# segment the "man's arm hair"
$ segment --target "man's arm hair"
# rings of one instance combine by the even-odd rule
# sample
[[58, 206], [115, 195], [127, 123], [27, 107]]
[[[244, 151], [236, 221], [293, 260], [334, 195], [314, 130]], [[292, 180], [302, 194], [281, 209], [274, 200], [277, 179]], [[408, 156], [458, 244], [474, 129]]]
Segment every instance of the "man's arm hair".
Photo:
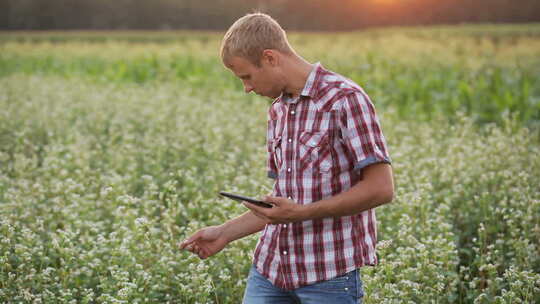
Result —
[[220, 226], [223, 230], [223, 234], [229, 243], [244, 237], [260, 231], [266, 226], [266, 222], [255, 215], [250, 210], [240, 216], [228, 221]]
[[362, 179], [348, 190], [329, 198], [306, 205], [307, 209], [306, 212], [307, 218], [314, 219], [328, 217], [337, 217], [354, 215], [392, 201], [394, 196], [394, 187], [392, 169], [391, 165], [384, 163], [377, 163], [368, 166], [362, 169]]

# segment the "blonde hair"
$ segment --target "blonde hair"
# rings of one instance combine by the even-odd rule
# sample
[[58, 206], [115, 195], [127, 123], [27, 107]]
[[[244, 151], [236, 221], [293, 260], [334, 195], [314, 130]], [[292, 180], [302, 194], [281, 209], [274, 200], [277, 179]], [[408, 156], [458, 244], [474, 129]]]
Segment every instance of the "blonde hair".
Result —
[[227, 65], [228, 60], [233, 57], [242, 57], [259, 68], [263, 51], [267, 49], [274, 49], [286, 54], [291, 54], [294, 52], [287, 39], [285, 32], [276, 20], [267, 14], [259, 13], [252, 13], [244, 16], [237, 20], [227, 31], [222, 41], [221, 48], [221, 57], [224, 64]]

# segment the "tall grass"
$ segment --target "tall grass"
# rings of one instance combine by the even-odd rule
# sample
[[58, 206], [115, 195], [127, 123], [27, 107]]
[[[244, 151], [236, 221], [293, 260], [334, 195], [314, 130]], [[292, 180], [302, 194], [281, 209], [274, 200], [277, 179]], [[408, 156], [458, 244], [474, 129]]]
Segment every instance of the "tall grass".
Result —
[[[540, 41], [538, 24], [518, 27], [472, 26], [461, 28], [405, 29], [375, 30], [343, 34], [291, 34], [292, 44], [311, 61], [321, 61], [324, 65], [349, 77], [361, 84], [378, 104], [395, 106], [402, 117], [428, 120], [439, 114], [454, 116], [458, 111], [473, 116], [478, 123], [502, 122], [502, 115], [507, 112], [513, 114], [526, 125], [537, 127], [540, 123]], [[20, 73], [31, 74], [59, 75], [66, 77], [84, 77], [94, 81], [123, 83], [128, 82], [139, 83], [167, 81], [178, 81], [193, 87], [208, 86], [239, 89], [241, 84], [221, 65], [218, 55], [221, 34], [180, 32], [122, 36], [118, 33], [108, 36], [104, 33], [95, 33], [78, 36], [74, 34], [38, 34], [39, 42], [16, 42], [27, 38], [23, 35], [3, 34], [0, 56], [0, 77]], [[154, 34], [156, 39], [166, 37], [165, 42], [157, 43], [151, 41]], [[93, 41], [94, 37], [109, 37], [101, 42]], [[63, 43], [57, 43], [57, 37], [64, 37]], [[151, 42], [141, 43], [146, 36]]]

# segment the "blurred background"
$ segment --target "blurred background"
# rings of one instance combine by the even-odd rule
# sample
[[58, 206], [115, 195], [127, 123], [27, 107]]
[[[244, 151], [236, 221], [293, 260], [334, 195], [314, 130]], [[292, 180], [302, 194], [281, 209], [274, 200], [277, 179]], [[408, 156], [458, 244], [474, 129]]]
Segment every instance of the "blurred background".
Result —
[[257, 10], [268, 13], [276, 18], [288, 30], [348, 30], [374, 26], [417, 25], [471, 23], [507, 23], [540, 21], [540, 1], [536, 0], [360, 0], [329, 1], [325, 0], [219, 0], [207, 1], [185, 0], [120, 0], [114, 1], [100, 0], [0, 0], [0, 29], [52, 30], [57, 29], [193, 29], [216, 30], [226, 29], [234, 20], [248, 12]]

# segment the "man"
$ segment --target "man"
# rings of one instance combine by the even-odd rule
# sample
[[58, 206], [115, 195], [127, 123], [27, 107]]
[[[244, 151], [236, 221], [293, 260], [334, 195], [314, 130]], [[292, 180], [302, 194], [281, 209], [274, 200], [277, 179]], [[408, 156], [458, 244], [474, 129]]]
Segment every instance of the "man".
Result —
[[242, 80], [245, 90], [275, 99], [269, 109], [267, 139], [268, 158], [267, 162], [268, 176], [275, 179], [272, 195], [263, 198], [274, 206], [266, 208], [244, 203], [250, 211], [221, 225], [201, 229], [180, 244], [180, 248], [189, 250], [204, 259], [216, 254], [232, 241], [263, 230], [255, 251], [243, 303], [358, 303], [362, 302], [363, 290], [358, 270], [362, 265], [376, 265], [376, 222], [374, 208], [393, 199], [393, 181], [390, 159], [378, 119], [370, 99], [358, 85], [346, 78], [323, 68], [320, 64], [310, 64], [298, 55], [289, 44], [285, 33], [278, 23], [268, 15], [256, 13], [247, 15], [234, 22], [222, 41], [221, 54], [223, 64]]

